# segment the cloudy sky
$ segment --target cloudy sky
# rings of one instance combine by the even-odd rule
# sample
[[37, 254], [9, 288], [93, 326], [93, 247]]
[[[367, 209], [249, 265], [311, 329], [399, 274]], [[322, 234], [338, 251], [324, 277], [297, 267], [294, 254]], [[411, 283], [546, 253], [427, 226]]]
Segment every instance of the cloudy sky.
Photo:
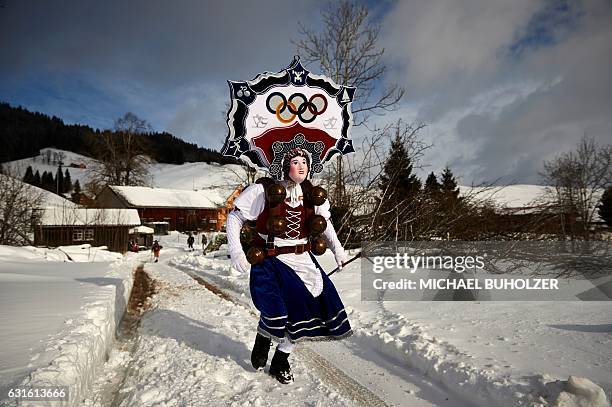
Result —
[[[601, 143], [612, 143], [612, 2], [605, 0], [582, 1], [506, 0], [369, 1], [373, 21], [382, 25], [379, 43], [385, 49], [384, 60], [389, 70], [385, 81], [405, 87], [406, 96], [396, 111], [373, 120], [379, 125], [401, 118], [408, 122], [425, 124], [422, 137], [433, 146], [423, 160], [427, 170], [438, 172], [448, 164], [465, 184], [493, 181], [500, 183], [538, 183], [542, 161], [574, 147], [584, 133]], [[260, 71], [277, 71], [288, 65], [296, 52], [291, 40], [299, 39], [298, 22], [314, 30], [320, 28], [321, 1], [182, 1], [0, 0], [0, 101], [57, 116], [69, 123], [80, 123], [99, 128], [110, 128], [115, 120], [129, 110], [150, 122], [156, 131], [166, 131], [202, 146], [220, 149], [227, 131], [222, 112], [229, 97], [226, 81], [250, 79]]]

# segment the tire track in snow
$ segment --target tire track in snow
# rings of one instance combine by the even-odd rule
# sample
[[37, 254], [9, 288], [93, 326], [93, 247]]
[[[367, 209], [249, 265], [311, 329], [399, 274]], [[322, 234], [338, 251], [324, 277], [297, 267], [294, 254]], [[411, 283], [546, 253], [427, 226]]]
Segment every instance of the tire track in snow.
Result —
[[307, 347], [303, 346], [294, 350], [303, 362], [313, 369], [320, 378], [326, 383], [334, 387], [337, 391], [357, 404], [361, 406], [387, 406], [387, 404], [375, 394], [344, 373], [344, 372], [334, 366], [316, 352]]

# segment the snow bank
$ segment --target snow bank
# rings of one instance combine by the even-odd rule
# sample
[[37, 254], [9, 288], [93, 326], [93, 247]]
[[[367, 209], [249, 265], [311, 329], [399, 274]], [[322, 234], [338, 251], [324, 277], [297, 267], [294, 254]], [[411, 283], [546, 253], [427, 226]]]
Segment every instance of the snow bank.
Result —
[[588, 379], [570, 376], [565, 386], [564, 390], [559, 396], [555, 403], [555, 406], [562, 407], [608, 407], [609, 403], [603, 390]]
[[[0, 352], [0, 359], [10, 359], [14, 366], [7, 366], [7, 371], [20, 371], [30, 375], [21, 381], [21, 386], [68, 386], [70, 390], [70, 401], [66, 405], [79, 405], [95, 377], [97, 369], [103, 365], [115, 336], [115, 331], [124, 313], [133, 282], [133, 268], [140, 262], [138, 255], [130, 254], [124, 258], [120, 254], [109, 252], [103, 248], [93, 248], [88, 245], [63, 247], [52, 250], [29, 247], [20, 248], [0, 246], [0, 282], [0, 292], [3, 298], [3, 309], [6, 313], [1, 320], [2, 342], [7, 344]], [[20, 405], [40, 405], [45, 403], [37, 402], [22, 402]], [[29, 359], [30, 363], [25, 366], [23, 361]]]
[[61, 246], [53, 249], [28, 246], [21, 247], [5, 246], [0, 245], [0, 261], [4, 262], [13, 261], [22, 261], [26, 260], [39, 261], [64, 262], [111, 262], [119, 260], [123, 257], [120, 253], [113, 252], [109, 252], [106, 246], [93, 247], [89, 244], [81, 244], [83, 245]]

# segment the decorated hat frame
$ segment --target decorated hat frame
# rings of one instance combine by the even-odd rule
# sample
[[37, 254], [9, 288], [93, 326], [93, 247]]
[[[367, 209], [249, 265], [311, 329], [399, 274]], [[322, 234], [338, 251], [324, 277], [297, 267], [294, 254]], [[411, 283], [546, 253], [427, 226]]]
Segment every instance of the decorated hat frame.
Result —
[[282, 179], [282, 160], [286, 152], [296, 147], [301, 148], [309, 153], [311, 157], [309, 176], [322, 172], [324, 164], [337, 154], [347, 154], [355, 151], [349, 136], [352, 123], [351, 103], [355, 92], [355, 87], [338, 85], [325, 76], [314, 74], [302, 66], [297, 55], [288, 67], [277, 73], [266, 72], [258, 75], [250, 81], [228, 81], [230, 90], [231, 104], [227, 116], [227, 123], [229, 132], [222, 149], [223, 155], [242, 159], [252, 167], [267, 171], [276, 179]]

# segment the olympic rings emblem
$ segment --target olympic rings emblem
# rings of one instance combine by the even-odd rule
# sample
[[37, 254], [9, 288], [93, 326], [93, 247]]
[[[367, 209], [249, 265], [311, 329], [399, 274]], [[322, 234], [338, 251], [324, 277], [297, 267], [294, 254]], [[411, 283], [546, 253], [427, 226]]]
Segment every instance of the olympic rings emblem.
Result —
[[297, 116], [303, 123], [310, 123], [314, 121], [317, 116], [323, 114], [326, 110], [328, 106], [328, 102], [325, 96], [319, 92], [307, 99], [305, 95], [301, 93], [294, 93], [287, 99], [281, 92], [273, 92], [267, 97], [266, 104], [267, 109], [271, 114], [275, 114], [279, 121], [286, 124], [292, 122]]

